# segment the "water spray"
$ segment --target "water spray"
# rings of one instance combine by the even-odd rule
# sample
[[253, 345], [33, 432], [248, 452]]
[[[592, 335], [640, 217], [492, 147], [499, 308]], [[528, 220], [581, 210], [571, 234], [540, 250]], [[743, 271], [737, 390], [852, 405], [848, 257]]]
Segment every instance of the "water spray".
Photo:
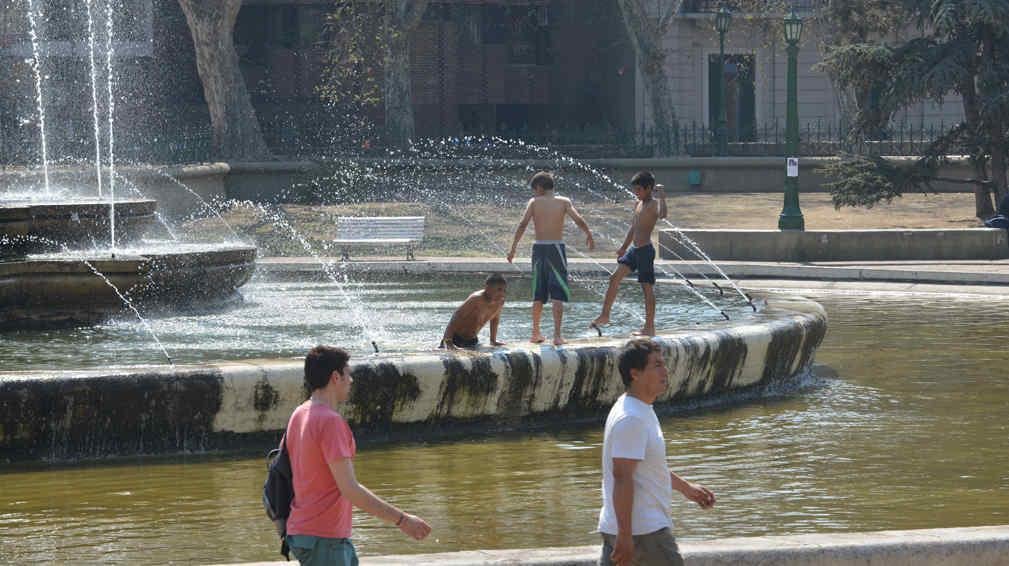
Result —
[[90, 67], [93, 121], [95, 144], [95, 158], [97, 189], [99, 197], [103, 196], [102, 181], [102, 169], [100, 131], [100, 127], [97, 84], [97, 73], [95, 59], [95, 40], [94, 23], [92, 5], [92, 0], [85, 0], [87, 19], [87, 25], [89, 40], [89, 55]]
[[33, 51], [32, 68], [35, 81], [36, 98], [39, 121], [40, 149], [43, 168], [45, 193], [47, 197], [51, 194], [45, 122], [46, 117], [44, 103], [42, 95], [42, 85], [43, 79], [41, 67], [40, 53], [35, 14], [35, 10], [32, 0], [28, 0], [28, 7], [29, 33]]

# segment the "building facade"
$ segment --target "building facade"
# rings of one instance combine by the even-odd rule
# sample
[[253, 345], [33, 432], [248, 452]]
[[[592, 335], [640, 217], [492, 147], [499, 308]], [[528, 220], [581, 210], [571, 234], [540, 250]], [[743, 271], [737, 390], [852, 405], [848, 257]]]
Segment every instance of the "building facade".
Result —
[[[588, 145], [609, 153], [629, 144], [647, 145], [646, 133], [654, 127], [641, 75], [616, 0], [443, 0], [432, 2], [411, 37], [413, 103], [418, 137], [497, 135], [570, 146]], [[745, 143], [783, 134], [787, 61], [779, 23], [783, 15], [769, 8], [755, 13], [736, 12], [726, 39], [726, 60], [720, 69], [713, 11], [722, 4], [711, 0], [686, 0], [662, 41], [668, 53], [665, 66], [679, 127], [699, 138], [709, 137], [717, 110], [719, 74], [724, 74], [730, 140]], [[115, 118], [119, 151], [133, 160], [194, 160], [207, 153], [209, 121], [188, 28], [176, 0], [124, 0], [113, 15], [115, 34]], [[268, 144], [279, 155], [306, 155], [327, 149], [336, 123], [317, 93], [327, 51], [324, 38], [334, 0], [244, 0], [233, 34], [241, 68]], [[37, 16], [52, 154], [83, 158], [93, 151], [93, 116], [84, 3], [65, 0], [37, 0]], [[0, 74], [0, 137], [5, 163], [37, 160], [37, 104], [30, 60], [32, 51], [24, 2], [8, 2], [0, 5]], [[815, 25], [808, 25], [800, 47], [798, 84], [800, 124], [804, 131], [835, 128], [843, 120], [839, 92], [819, 69], [823, 40]], [[958, 104], [923, 104], [905, 110], [896, 119], [920, 128], [957, 122], [963, 113]], [[801, 0], [794, 6], [809, 13], [817, 0]], [[98, 114], [108, 111], [108, 101], [98, 101]], [[684, 143], [677, 151], [689, 153], [693, 149]], [[105, 72], [100, 63], [96, 73], [100, 80]], [[372, 118], [381, 125], [380, 108]], [[101, 25], [100, 1], [95, 15]]]

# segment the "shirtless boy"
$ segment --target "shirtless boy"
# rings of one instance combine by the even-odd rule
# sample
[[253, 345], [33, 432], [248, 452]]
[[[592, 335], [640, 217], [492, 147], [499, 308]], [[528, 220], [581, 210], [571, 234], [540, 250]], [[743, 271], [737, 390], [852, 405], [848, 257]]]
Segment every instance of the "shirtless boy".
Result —
[[523, 217], [516, 230], [511, 248], [506, 258], [510, 264], [515, 256], [516, 248], [524, 233], [528, 224], [532, 219], [536, 240], [532, 249], [533, 289], [532, 328], [531, 343], [541, 343], [545, 340], [539, 327], [543, 308], [548, 299], [552, 300], [552, 310], [554, 326], [553, 344], [558, 346], [564, 344], [561, 328], [564, 304], [571, 299], [567, 279], [567, 263], [563, 232], [565, 216], [569, 216], [586, 235], [586, 243], [588, 250], [594, 249], [594, 241], [587, 223], [575, 209], [570, 199], [554, 195], [554, 177], [550, 172], [542, 171], [535, 174], [529, 181], [535, 195], [528, 203]]
[[497, 341], [497, 332], [506, 296], [506, 280], [502, 275], [494, 273], [486, 278], [484, 289], [473, 292], [455, 312], [445, 330], [440, 347], [453, 350], [459, 348], [476, 348], [479, 344], [478, 334], [486, 324], [490, 321], [490, 342], [494, 347], [505, 344]]
[[645, 326], [634, 335], [655, 336], [655, 311], [656, 307], [654, 291], [655, 275], [654, 271], [655, 249], [651, 241], [651, 236], [657, 221], [667, 216], [667, 205], [661, 185], [656, 186], [654, 177], [651, 172], [643, 171], [634, 175], [631, 181], [632, 189], [638, 200], [636, 204], [630, 228], [622, 245], [617, 252], [619, 268], [611, 275], [600, 316], [591, 323], [590, 327], [597, 328], [608, 323], [612, 306], [615, 300], [621, 282], [628, 274], [637, 271], [637, 280], [641, 285], [644, 296], [646, 316]]

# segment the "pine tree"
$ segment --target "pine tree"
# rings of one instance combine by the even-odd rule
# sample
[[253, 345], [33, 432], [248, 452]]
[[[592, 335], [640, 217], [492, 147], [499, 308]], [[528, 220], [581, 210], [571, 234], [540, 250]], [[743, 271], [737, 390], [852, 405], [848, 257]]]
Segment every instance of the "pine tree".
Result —
[[[827, 50], [824, 65], [845, 89], [870, 94], [856, 112], [852, 135], [871, 136], [887, 123], [897, 111], [923, 101], [940, 102], [952, 94], [960, 98], [965, 118], [942, 133], [915, 159], [907, 163], [888, 161], [877, 156], [847, 156], [827, 170], [835, 206], [868, 206], [897, 197], [906, 192], [927, 192], [937, 180], [974, 184], [977, 216], [985, 219], [993, 214], [992, 195], [999, 199], [1006, 191], [1006, 118], [1009, 114], [1009, 0], [907, 0], [886, 2], [886, 9], [897, 11], [912, 26], [916, 36], [906, 40], [845, 38]], [[949, 154], [965, 152], [975, 174], [969, 179], [940, 178], [937, 173]]]

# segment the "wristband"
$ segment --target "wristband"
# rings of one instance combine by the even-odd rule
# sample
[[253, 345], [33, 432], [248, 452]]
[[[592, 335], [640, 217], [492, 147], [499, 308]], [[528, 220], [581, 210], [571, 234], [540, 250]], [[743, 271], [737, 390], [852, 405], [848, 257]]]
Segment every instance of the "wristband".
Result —
[[405, 518], [405, 513], [401, 513], [401, 514], [398, 520], [396, 521], [395, 526], [400, 527]]

